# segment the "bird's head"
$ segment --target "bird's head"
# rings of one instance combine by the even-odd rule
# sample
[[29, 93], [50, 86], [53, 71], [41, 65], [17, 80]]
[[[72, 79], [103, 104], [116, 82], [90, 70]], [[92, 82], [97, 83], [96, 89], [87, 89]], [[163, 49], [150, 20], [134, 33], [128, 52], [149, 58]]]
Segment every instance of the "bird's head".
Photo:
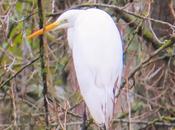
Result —
[[27, 37], [29, 39], [30, 39], [37, 36], [41, 35], [46, 32], [53, 30], [62, 29], [69, 28], [73, 26], [76, 19], [78, 15], [81, 11], [82, 10], [69, 10], [65, 12], [61, 15], [60, 15], [56, 21], [48, 25], [41, 29], [34, 32]]

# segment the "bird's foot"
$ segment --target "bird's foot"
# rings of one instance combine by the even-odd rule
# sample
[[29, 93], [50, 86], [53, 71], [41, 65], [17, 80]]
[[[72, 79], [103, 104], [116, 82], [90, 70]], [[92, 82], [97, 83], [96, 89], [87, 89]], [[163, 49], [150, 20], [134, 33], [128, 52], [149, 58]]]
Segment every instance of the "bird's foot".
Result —
[[100, 130], [107, 130], [106, 125], [105, 124], [101, 124], [100, 126]]

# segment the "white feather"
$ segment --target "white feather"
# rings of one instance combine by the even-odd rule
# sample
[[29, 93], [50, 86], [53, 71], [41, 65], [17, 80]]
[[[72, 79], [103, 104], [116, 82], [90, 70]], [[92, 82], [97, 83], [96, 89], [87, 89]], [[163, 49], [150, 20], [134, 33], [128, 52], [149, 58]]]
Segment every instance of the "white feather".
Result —
[[105, 123], [107, 127], [109, 122], [112, 118], [114, 105], [114, 95], [113, 91], [114, 89], [114, 85], [117, 79], [119, 80], [117, 84], [119, 87], [123, 65], [123, 59], [122, 42], [120, 34], [115, 24], [110, 16], [105, 12], [101, 10], [97, 9], [89, 9], [87, 10], [73, 10], [65, 12], [58, 20], [62, 19], [67, 18], [69, 23], [68, 28], [68, 39], [69, 45], [72, 50], [74, 64], [78, 81], [80, 88], [81, 93], [87, 105], [92, 116], [96, 122], [100, 124]]

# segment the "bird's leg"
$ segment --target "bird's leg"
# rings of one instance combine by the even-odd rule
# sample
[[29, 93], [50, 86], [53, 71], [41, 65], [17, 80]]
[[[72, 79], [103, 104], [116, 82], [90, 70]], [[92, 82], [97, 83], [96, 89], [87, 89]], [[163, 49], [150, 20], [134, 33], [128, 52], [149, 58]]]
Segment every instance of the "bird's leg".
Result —
[[83, 117], [82, 130], [87, 130], [88, 128], [87, 121], [86, 108], [86, 104], [84, 102], [84, 108]]
[[106, 127], [106, 125], [105, 124], [101, 124], [100, 129], [101, 130], [107, 130]]
[[106, 127], [105, 123], [103, 126], [103, 130], [107, 130]]

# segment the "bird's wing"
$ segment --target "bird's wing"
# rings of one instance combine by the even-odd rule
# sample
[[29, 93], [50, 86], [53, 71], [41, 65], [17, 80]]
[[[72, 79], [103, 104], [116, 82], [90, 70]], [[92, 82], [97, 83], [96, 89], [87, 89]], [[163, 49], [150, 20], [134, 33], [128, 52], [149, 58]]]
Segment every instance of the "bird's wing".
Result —
[[[87, 15], [83, 15], [78, 18], [75, 25], [74, 29], [72, 31], [72, 48], [74, 64], [78, 81], [82, 95], [93, 117], [97, 123], [105, 123], [109, 121], [106, 121], [111, 119], [113, 111], [113, 104], [114, 96], [113, 91], [115, 82], [117, 78], [121, 75], [122, 65], [122, 48], [120, 35], [116, 27], [111, 18], [107, 15], [101, 12], [93, 13], [88, 12]], [[98, 16], [101, 15], [101, 17]], [[93, 14], [98, 14], [96, 15]]]

